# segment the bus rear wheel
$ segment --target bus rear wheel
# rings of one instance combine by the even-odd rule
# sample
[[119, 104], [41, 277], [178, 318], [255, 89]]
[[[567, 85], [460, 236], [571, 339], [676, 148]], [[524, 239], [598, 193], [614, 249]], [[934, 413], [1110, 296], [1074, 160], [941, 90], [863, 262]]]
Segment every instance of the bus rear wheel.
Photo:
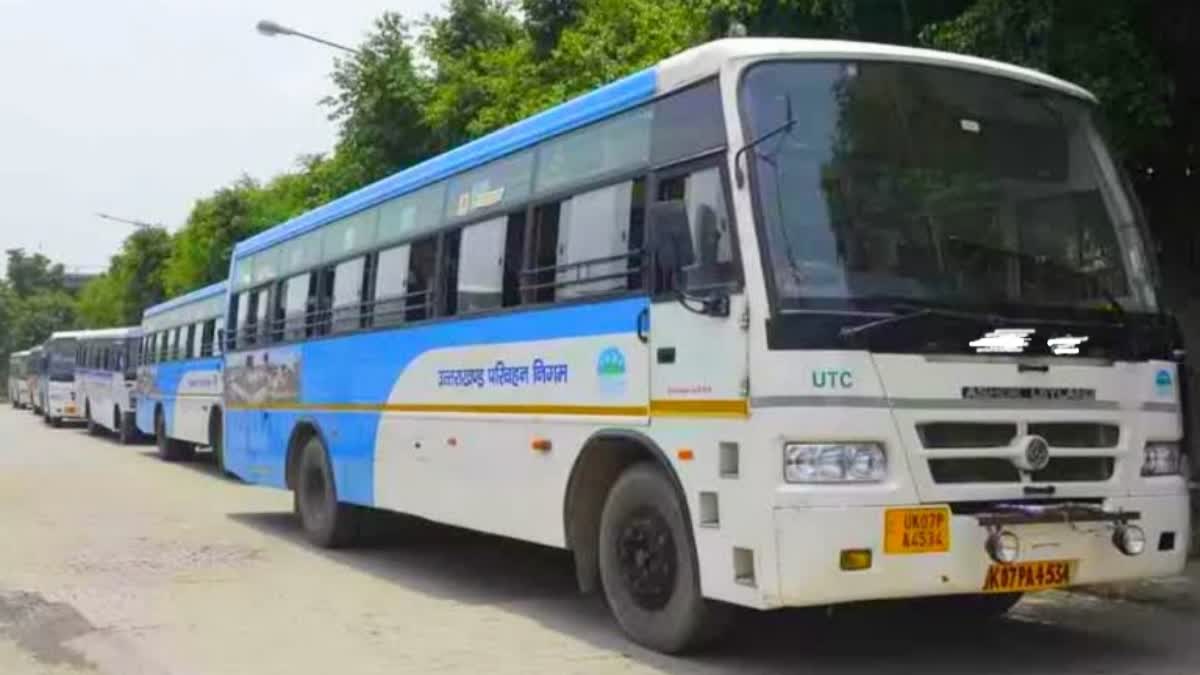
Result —
[[358, 538], [362, 513], [358, 507], [338, 502], [333, 472], [326, 449], [320, 438], [314, 435], [308, 439], [302, 449], [293, 487], [294, 493], [294, 508], [299, 517], [306, 536], [313, 544], [325, 548], [338, 548], [353, 544]]
[[224, 475], [230, 474], [226, 467], [223, 449], [223, 422], [220, 409], [214, 409], [210, 415], [209, 428], [209, 439], [210, 447], [213, 452], [218, 470]]
[[701, 594], [697, 559], [692, 547], [690, 530], [674, 485], [658, 466], [645, 461], [626, 469], [611, 488], [602, 511], [599, 538], [599, 562], [601, 581], [609, 607], [621, 628], [634, 641], [659, 652], [678, 653], [693, 650], [716, 638], [728, 622], [731, 607], [705, 599]]
[[193, 445], [169, 437], [165, 428], [165, 420], [161, 410], [156, 416], [155, 421], [156, 443], [158, 453], [161, 459], [168, 462], [187, 461], [193, 457], [195, 449]]
[[86, 430], [89, 435], [97, 435], [99, 431], [98, 426], [93, 418], [90, 401], [85, 403], [85, 410]]
[[118, 439], [121, 444], [126, 445], [131, 444], [135, 439], [137, 435], [135, 428], [135, 421], [134, 414], [131, 412], [123, 414], [118, 414], [117, 426], [118, 434]]

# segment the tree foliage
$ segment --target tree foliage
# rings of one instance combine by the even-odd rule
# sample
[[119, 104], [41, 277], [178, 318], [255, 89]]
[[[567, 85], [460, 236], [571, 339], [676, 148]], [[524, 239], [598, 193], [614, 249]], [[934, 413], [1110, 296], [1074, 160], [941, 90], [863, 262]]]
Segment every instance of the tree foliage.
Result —
[[[227, 277], [233, 243], [366, 184], [729, 31], [737, 23], [751, 35], [854, 39], [933, 47], [1028, 65], [1080, 83], [1097, 93], [1159, 239], [1168, 242], [1162, 251], [1181, 288], [1198, 282], [1193, 270], [1200, 255], [1189, 199], [1200, 176], [1200, 70], [1194, 67], [1199, 50], [1192, 36], [1200, 29], [1200, 3], [1048, 0], [449, 0], [437, 16], [404, 18], [390, 11], [377, 19], [355, 55], [335, 61], [331, 94], [322, 101], [338, 128], [338, 139], [329, 155], [299, 157], [296, 169], [266, 180], [242, 176], [196, 201], [182, 228], [169, 237], [162, 231], [143, 241], [136, 232], [113, 259], [107, 273], [84, 290], [78, 302], [78, 319], [88, 326], [136, 321], [145, 305]], [[8, 334], [36, 335], [41, 328], [20, 317], [31, 298], [54, 308], [56, 321], [75, 322], [62, 293], [62, 268], [41, 256], [9, 251], [9, 279], [0, 289], [0, 317]]]

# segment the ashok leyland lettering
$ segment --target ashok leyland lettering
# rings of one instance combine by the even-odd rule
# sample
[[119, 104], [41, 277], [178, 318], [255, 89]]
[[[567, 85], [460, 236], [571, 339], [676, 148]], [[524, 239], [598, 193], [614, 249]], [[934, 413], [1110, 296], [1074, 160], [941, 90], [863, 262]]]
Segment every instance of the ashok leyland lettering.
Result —
[[39, 378], [39, 397], [41, 401], [43, 419], [49, 426], [58, 427], [65, 421], [81, 421], [82, 409], [77, 397], [75, 382], [75, 370], [78, 339], [84, 332], [81, 331], [54, 332], [44, 346], [43, 369]]
[[85, 422], [89, 433], [96, 434], [103, 429], [116, 434], [122, 444], [132, 443], [137, 437], [135, 414], [134, 390], [141, 337], [141, 327], [127, 327], [86, 331], [79, 337], [76, 370], [77, 398], [83, 402]]
[[197, 446], [209, 446], [216, 455], [218, 466], [224, 466], [221, 449], [223, 417], [220, 349], [221, 317], [226, 285], [222, 282], [195, 291], [145, 310], [141, 329], [140, 364], [137, 370], [136, 401], [136, 424], [138, 432], [155, 437], [160, 458], [169, 461], [191, 460]]
[[761, 609], [917, 597], [926, 608], [982, 617], [1008, 610], [1025, 591], [1174, 573], [1182, 568], [1188, 537], [1174, 326], [1159, 310], [1139, 212], [1095, 124], [1095, 100], [1081, 88], [1034, 71], [953, 54], [848, 42], [740, 38], [709, 43], [382, 180], [238, 244], [233, 254], [225, 363], [227, 467], [247, 481], [293, 490], [298, 517], [312, 542], [334, 547], [354, 541], [367, 506], [570, 549], [581, 589], [602, 591], [619, 625], [635, 640], [663, 652], [685, 650], [716, 634], [732, 604]]

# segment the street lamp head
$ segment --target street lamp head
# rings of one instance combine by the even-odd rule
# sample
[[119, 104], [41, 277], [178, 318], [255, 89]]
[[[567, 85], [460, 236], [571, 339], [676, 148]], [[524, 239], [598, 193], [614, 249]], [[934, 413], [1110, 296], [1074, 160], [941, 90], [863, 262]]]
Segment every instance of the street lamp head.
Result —
[[260, 33], [266, 36], [287, 35], [293, 32], [286, 27], [271, 20], [260, 20], [256, 25], [256, 30]]

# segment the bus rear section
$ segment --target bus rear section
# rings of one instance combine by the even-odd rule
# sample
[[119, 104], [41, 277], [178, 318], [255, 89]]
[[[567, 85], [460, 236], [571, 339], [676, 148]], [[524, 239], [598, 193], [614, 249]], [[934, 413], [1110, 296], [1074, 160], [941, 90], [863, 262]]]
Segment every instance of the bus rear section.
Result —
[[44, 370], [40, 377], [39, 387], [43, 408], [42, 413], [43, 419], [49, 426], [59, 427], [65, 422], [82, 422], [82, 406], [78, 399], [75, 380], [78, 332], [61, 332], [53, 334], [44, 346]]
[[223, 323], [221, 316], [226, 286], [223, 282], [199, 289], [146, 310], [142, 324], [136, 380], [136, 429], [142, 434], [154, 438], [161, 458], [168, 461], [190, 461], [198, 447], [210, 447], [217, 456], [219, 466], [223, 466], [222, 444], [223, 440], [222, 368], [219, 338]]
[[29, 411], [40, 418], [44, 407], [44, 400], [41, 383], [45, 370], [45, 361], [44, 348], [40, 345], [29, 350], [28, 365], [26, 380], [29, 394]]
[[106, 432], [113, 434], [123, 443], [133, 442], [137, 438], [134, 389], [141, 338], [141, 327], [126, 327], [91, 331], [86, 331], [79, 339], [76, 374], [78, 398], [82, 402], [84, 420], [90, 433]]
[[760, 609], [904, 598], [969, 619], [1002, 614], [1025, 593], [1092, 582], [1171, 574], [1182, 569], [1189, 533], [1174, 325], [1159, 309], [1140, 216], [1092, 119], [1096, 101], [1075, 85], [1012, 66], [936, 52], [843, 42], [743, 39], [706, 44], [268, 230], [235, 246], [226, 316], [230, 323], [225, 364], [228, 468], [246, 481], [293, 490], [300, 523], [314, 544], [337, 547], [354, 541], [365, 507], [386, 509], [571, 550], [582, 590], [602, 592], [618, 624], [634, 640], [667, 653], [692, 649], [719, 632], [731, 604]]

